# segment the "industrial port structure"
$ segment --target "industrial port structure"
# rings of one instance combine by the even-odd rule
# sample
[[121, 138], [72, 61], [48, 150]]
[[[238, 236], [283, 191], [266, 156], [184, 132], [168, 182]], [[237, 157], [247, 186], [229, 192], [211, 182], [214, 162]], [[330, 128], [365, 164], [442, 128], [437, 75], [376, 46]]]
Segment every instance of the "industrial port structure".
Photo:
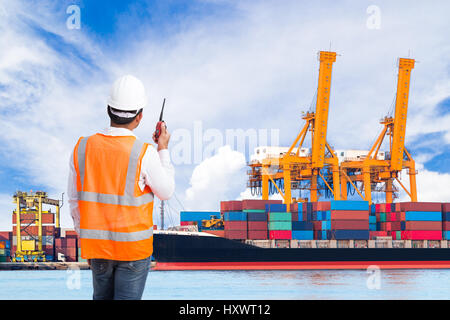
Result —
[[[289, 212], [291, 204], [298, 202], [307, 202], [308, 198], [292, 198], [292, 190], [309, 190], [309, 201], [314, 202], [318, 201], [322, 191], [331, 195], [334, 200], [346, 200], [350, 188], [364, 200], [372, 204], [372, 192], [381, 192], [385, 194], [386, 203], [392, 203], [396, 195], [397, 188], [394, 184], [394, 180], [403, 188], [413, 202], [417, 202], [416, 174], [415, 163], [412, 157], [405, 147], [405, 139], [411, 72], [415, 63], [415, 59], [403, 58], [398, 58], [398, 75], [394, 117], [390, 116], [384, 117], [381, 122], [383, 128], [375, 143], [368, 152], [364, 152], [353, 159], [345, 159], [340, 162], [336, 152], [327, 141], [328, 118], [330, 103], [332, 70], [333, 64], [336, 60], [336, 52], [320, 51], [317, 57], [320, 63], [315, 111], [310, 111], [303, 115], [304, 125], [292, 144], [286, 152], [271, 154], [264, 158], [259, 160], [250, 161], [248, 185], [254, 193], [261, 195], [263, 200], [269, 200], [269, 194], [280, 193]], [[398, 179], [400, 171], [406, 169], [410, 179], [409, 191]], [[301, 152], [304, 142], [309, 131], [311, 136], [311, 152]], [[389, 139], [389, 152], [382, 152], [381, 147], [387, 135]]]

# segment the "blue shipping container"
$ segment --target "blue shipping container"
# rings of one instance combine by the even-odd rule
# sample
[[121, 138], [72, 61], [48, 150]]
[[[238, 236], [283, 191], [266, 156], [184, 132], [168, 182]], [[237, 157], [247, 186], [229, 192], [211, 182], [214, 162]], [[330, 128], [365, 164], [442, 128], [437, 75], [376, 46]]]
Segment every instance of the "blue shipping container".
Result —
[[376, 223], [377, 221], [376, 220], [376, 216], [369, 216], [369, 223]]
[[328, 234], [326, 230], [322, 230], [324, 231], [321, 231], [321, 240], [325, 240], [329, 239], [327, 237]]
[[405, 213], [405, 220], [408, 221], [442, 221], [442, 213], [437, 211], [435, 212], [429, 211], [431, 212], [421, 211], [410, 211]]
[[442, 220], [445, 221], [450, 221], [450, 212], [443, 212], [442, 215]]
[[368, 240], [369, 238], [369, 230], [335, 230], [333, 231], [328, 231], [329, 233], [329, 237], [330, 239], [343, 240]]
[[443, 239], [446, 240], [450, 240], [450, 231], [443, 231]]
[[181, 211], [180, 214], [180, 221], [196, 221], [207, 220], [211, 219], [211, 216], [215, 214], [216, 218], [220, 218], [220, 212], [208, 212], [188, 211]]
[[308, 221], [292, 221], [292, 230], [313, 230], [313, 223]]
[[369, 231], [377, 231], [377, 229], [376, 224], [370, 223], [369, 226]]
[[331, 201], [330, 202], [331, 206], [331, 210], [355, 210], [353, 211], [369, 210], [369, 205], [368, 201], [358, 201], [338, 200], [333, 200]]
[[265, 207], [266, 212], [286, 212], [287, 209], [286, 204], [266, 204]]
[[267, 221], [268, 219], [268, 214], [265, 212], [247, 212], [247, 220], [250, 221]]
[[293, 230], [292, 233], [292, 239], [299, 240], [313, 240], [314, 238], [314, 234], [312, 230], [310, 231], [306, 231], [302, 230], [302, 231], [297, 230]]
[[331, 221], [322, 221], [322, 230], [330, 230], [331, 228]]
[[246, 221], [247, 219], [247, 212], [237, 211], [231, 211], [229, 212], [225, 212], [224, 215], [224, 220], [227, 221]]

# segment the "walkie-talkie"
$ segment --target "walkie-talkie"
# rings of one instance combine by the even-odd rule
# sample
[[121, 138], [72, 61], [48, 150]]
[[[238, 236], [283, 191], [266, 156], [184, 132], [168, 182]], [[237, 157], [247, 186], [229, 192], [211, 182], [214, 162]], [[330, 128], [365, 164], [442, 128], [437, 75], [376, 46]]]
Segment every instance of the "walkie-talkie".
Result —
[[158, 139], [161, 133], [161, 129], [162, 125], [164, 122], [163, 118], [163, 114], [164, 110], [165, 102], [166, 99], [164, 98], [159, 120], [156, 126], [155, 135], [155, 142], [158, 143]]

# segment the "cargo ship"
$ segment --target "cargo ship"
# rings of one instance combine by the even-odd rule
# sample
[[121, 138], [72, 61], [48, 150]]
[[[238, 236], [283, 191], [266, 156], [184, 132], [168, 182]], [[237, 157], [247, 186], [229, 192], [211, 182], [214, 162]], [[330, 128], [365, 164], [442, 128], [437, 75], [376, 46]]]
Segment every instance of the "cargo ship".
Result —
[[[280, 201], [251, 200], [231, 201], [221, 203], [222, 212], [181, 212], [181, 226], [202, 226], [196, 221], [186, 221], [189, 219], [223, 215], [225, 226], [223, 230], [212, 230], [204, 229], [199, 232], [172, 230], [154, 230], [154, 256], [156, 260], [155, 270], [242, 270], [313, 269], [365, 269], [369, 267], [395, 269], [422, 268], [450, 268], [450, 250], [448, 246], [450, 211], [450, 204], [417, 202], [369, 205], [367, 201], [331, 201], [299, 204], [293, 207], [293, 212], [282, 212], [286, 207]], [[392, 229], [388, 231], [381, 231], [376, 229]], [[263, 230], [254, 230], [255, 227]]]

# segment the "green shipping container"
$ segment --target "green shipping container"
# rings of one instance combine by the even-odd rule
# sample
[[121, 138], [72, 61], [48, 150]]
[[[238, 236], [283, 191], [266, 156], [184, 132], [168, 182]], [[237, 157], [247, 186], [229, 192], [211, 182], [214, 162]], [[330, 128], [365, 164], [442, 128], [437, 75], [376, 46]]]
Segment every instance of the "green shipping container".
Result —
[[386, 213], [380, 213], [380, 221], [382, 222], [386, 222]]
[[271, 230], [292, 230], [292, 222], [290, 221], [270, 221], [268, 225], [268, 229]]
[[[292, 216], [291, 212], [270, 212], [269, 215], [269, 221], [286, 221], [291, 222], [292, 220]], [[281, 230], [287, 230], [285, 229], [278, 229]]]
[[241, 211], [245, 212], [249, 212], [264, 213], [265, 211], [266, 210], [251, 209], [248, 209], [244, 210]]
[[5, 256], [0, 256], [0, 262], [7, 262], [7, 258], [9, 257]]
[[0, 248], [0, 256], [2, 256], [6, 255], [6, 249], [2, 248], [1, 250]]

